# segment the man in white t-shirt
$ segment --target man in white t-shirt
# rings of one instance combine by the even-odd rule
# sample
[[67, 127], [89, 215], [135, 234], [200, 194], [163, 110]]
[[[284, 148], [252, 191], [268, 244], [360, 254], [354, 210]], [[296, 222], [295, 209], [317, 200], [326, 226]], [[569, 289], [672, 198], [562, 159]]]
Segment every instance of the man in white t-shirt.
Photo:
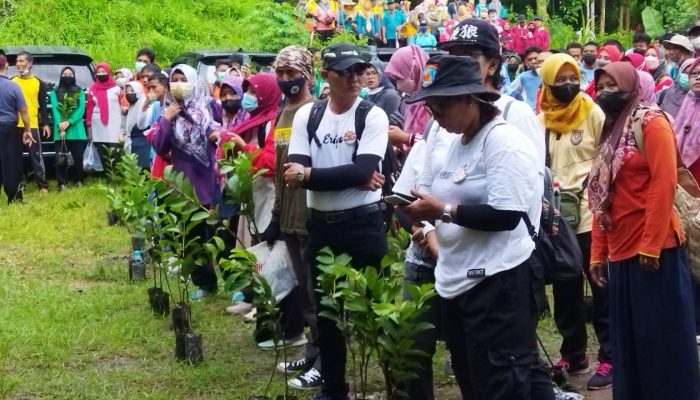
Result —
[[[294, 118], [289, 148], [289, 162], [285, 166], [285, 182], [292, 187], [301, 186], [307, 188], [307, 204], [310, 210], [310, 217], [307, 225], [309, 236], [307, 259], [310, 265], [316, 265], [315, 259], [320, 249], [328, 246], [335, 254], [348, 253], [352, 258], [352, 264], [357, 268], [368, 266], [379, 267], [382, 257], [388, 252], [382, 213], [385, 207], [381, 201], [381, 189], [385, 178], [379, 171], [388, 141], [388, 118], [382, 110], [358, 98], [362, 85], [360, 77], [369, 65], [360, 58], [358, 47], [347, 43], [337, 43], [324, 49], [322, 53], [323, 67], [320, 74], [329, 83], [330, 91], [329, 100], [306, 105], [299, 109]], [[318, 317], [318, 344], [322, 361], [321, 372], [324, 381], [321, 392], [313, 399], [347, 399], [348, 389], [345, 379], [346, 347], [344, 336], [334, 322], [326, 318]], [[316, 293], [317, 311], [323, 311], [320, 301], [323, 294]], [[318, 269], [312, 268], [313, 282], [318, 275]]]

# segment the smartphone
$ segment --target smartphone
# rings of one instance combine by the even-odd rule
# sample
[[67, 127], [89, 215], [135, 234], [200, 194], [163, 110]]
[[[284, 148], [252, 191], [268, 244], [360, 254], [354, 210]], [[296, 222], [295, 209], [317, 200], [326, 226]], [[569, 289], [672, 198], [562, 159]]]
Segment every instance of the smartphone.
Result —
[[384, 197], [384, 201], [392, 205], [397, 206], [408, 205], [417, 199], [411, 196], [406, 195], [397, 193]]

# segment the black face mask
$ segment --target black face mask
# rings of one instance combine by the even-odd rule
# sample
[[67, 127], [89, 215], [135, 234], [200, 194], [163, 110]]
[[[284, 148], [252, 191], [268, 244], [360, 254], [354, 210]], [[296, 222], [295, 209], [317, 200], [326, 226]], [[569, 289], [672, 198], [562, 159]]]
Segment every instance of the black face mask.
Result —
[[293, 97], [297, 95], [302, 91], [304, 83], [307, 81], [302, 77], [297, 79], [284, 81], [277, 81], [279, 87], [283, 94], [287, 97]]
[[108, 75], [106, 74], [98, 74], [97, 76], [96, 74], [96, 79], [100, 82], [104, 83], [105, 82], [108, 80]]
[[136, 93], [127, 93], [125, 96], [126, 99], [129, 104], [132, 105], [136, 104], [138, 100], [138, 97]]
[[627, 101], [629, 97], [629, 93], [625, 92], [612, 92], [604, 91], [597, 95], [596, 102], [606, 114], [610, 116], [615, 117], [619, 116], [623, 109], [627, 105]]
[[519, 66], [518, 64], [508, 64], [508, 71], [512, 73], [516, 72], [518, 70]]
[[59, 83], [60, 86], [66, 87], [70, 87], [75, 86], [76, 80], [74, 76], [61, 76]]
[[566, 84], [562, 85], [556, 86], [551, 86], [550, 89], [554, 97], [561, 102], [565, 104], [569, 103], [579, 94], [580, 90], [580, 85], [576, 84]]
[[235, 100], [229, 99], [227, 99], [222, 101], [222, 106], [225, 111], [230, 114], [234, 114], [238, 112], [241, 108], [241, 104], [242, 100], [241, 99]]
[[582, 60], [584, 64], [588, 65], [592, 65], [595, 63], [596, 59], [596, 55], [592, 53], [582, 54]]

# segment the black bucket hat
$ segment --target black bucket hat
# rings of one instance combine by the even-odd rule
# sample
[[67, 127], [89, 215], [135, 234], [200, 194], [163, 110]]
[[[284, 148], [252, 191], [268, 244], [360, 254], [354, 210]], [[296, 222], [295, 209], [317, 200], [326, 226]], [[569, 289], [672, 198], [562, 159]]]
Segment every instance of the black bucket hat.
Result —
[[476, 59], [464, 56], [438, 55], [429, 59], [423, 74], [423, 81], [422, 88], [408, 99], [407, 103], [414, 103], [432, 97], [449, 97], [469, 95], [473, 95], [485, 101], [492, 102], [500, 99], [500, 94], [490, 91], [482, 85], [480, 65]]

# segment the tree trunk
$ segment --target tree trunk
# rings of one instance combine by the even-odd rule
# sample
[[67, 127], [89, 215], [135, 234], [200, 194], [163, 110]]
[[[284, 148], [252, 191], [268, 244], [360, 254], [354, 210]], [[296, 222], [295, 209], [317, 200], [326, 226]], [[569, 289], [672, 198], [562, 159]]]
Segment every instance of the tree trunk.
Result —
[[601, 36], [605, 34], [605, 30], [606, 10], [606, 0], [600, 0], [601, 2], [599, 20], [600, 18], [600, 26], [599, 33]]
[[536, 14], [542, 18], [545, 25], [548, 21], [548, 14], [547, 12], [548, 0], [536, 0]]

